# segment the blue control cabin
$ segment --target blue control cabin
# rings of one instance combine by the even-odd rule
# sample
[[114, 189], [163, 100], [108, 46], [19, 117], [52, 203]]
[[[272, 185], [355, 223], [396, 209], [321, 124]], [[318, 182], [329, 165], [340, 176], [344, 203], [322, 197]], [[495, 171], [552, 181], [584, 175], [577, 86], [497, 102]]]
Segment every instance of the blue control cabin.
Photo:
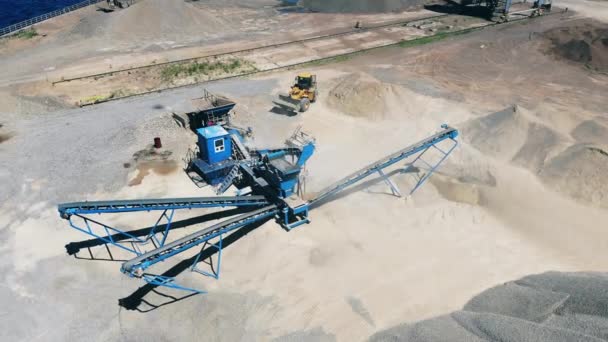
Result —
[[235, 163], [231, 158], [232, 152], [232, 142], [230, 137], [230, 133], [220, 126], [214, 126], [204, 127], [196, 130], [198, 138], [199, 158], [195, 160], [193, 165], [195, 169], [209, 185], [218, 185], [228, 173]]

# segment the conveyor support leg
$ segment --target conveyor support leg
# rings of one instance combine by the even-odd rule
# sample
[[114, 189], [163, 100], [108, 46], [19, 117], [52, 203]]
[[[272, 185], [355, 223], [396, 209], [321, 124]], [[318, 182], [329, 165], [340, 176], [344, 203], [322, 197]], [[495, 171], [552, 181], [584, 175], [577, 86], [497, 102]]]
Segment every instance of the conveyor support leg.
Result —
[[[221, 234], [217, 243], [213, 244], [209, 242], [206, 242], [201, 249], [195, 260], [192, 265], [191, 271], [199, 273], [203, 275], [211, 277], [216, 279], [219, 279], [220, 270], [221, 264], [222, 248], [222, 244], [223, 238]], [[211, 247], [216, 248], [218, 253], [217, 260], [217, 269], [215, 269], [211, 257], [209, 257], [209, 261], [204, 261], [210, 268], [212, 272], [207, 272], [202, 270], [197, 267], [197, 265], [200, 260], [202, 254], [206, 249], [208, 244]]]
[[[435, 144], [430, 146], [417, 156], [413, 162], [409, 163], [406, 167], [410, 167], [414, 165], [418, 161], [422, 162], [429, 168], [426, 172], [418, 181], [411, 191], [410, 195], [414, 193], [435, 171], [452, 152], [458, 145], [458, 141], [454, 139], [450, 138], [453, 143], [451, 147], [446, 151], [436, 146]], [[421, 158], [430, 148], [435, 148], [442, 156], [433, 166]]]
[[385, 182], [390, 188], [394, 196], [398, 197], [402, 197], [402, 195], [399, 189], [382, 170], [383, 169], [377, 169], [377, 173], [378, 172]]

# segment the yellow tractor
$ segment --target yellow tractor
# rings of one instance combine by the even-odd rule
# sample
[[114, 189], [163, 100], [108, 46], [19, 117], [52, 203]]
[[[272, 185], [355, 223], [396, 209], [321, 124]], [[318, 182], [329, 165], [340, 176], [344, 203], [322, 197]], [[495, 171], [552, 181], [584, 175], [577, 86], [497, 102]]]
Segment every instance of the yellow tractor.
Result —
[[291, 88], [288, 95], [279, 95], [279, 101], [274, 101], [275, 105], [279, 106], [285, 110], [292, 112], [304, 112], [308, 110], [310, 106], [310, 104], [316, 101], [318, 96], [316, 75], [310, 73], [304, 72], [296, 76], [294, 84]]
[[299, 111], [303, 112], [307, 111], [310, 106], [310, 103], [315, 103], [317, 96], [317, 85], [316, 76], [309, 73], [301, 73], [296, 76], [294, 84], [290, 91], [290, 96], [293, 102], [297, 101], [299, 105]]

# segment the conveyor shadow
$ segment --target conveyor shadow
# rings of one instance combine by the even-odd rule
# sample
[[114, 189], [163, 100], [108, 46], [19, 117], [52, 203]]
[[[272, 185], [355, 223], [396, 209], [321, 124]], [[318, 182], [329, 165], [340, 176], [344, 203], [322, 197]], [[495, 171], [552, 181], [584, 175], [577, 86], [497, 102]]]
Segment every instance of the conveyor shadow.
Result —
[[[114, 259], [105, 241], [96, 238], [77, 242], [71, 242], [65, 245], [66, 251], [69, 255], [75, 255], [76, 259], [105, 261], [127, 261]], [[209, 221], [223, 218], [244, 213], [256, 209], [255, 207], [244, 207], [225, 210], [211, 213], [173, 222], [171, 224], [170, 231]], [[99, 258], [93, 257], [90, 248], [93, 247], [105, 245], [111, 258]], [[147, 236], [154, 227], [152, 226], [127, 232], [136, 237]], [[131, 237], [121, 233], [117, 233], [110, 236], [113, 241], [117, 242], [130, 239]], [[89, 250], [90, 258], [78, 256], [77, 254], [80, 250], [85, 248]], [[157, 227], [157, 231], [165, 231], [167, 224], [162, 224]]]
[[[135, 310], [144, 313], [150, 312], [164, 306], [172, 304], [199, 294], [197, 293], [190, 293], [181, 297], [172, 296], [161, 292], [157, 290], [158, 285], [146, 284], [138, 289], [130, 295], [119, 300], [119, 306], [129, 310]], [[223, 249], [228, 247], [252, 231], [258, 228], [270, 220], [272, 218], [268, 218], [250, 224], [232, 233], [223, 239], [222, 244]], [[167, 277], [175, 277], [191, 267], [196, 259], [197, 255], [195, 255], [190, 258], [183, 260], [165, 272], [160, 276]], [[211, 246], [201, 252], [201, 256], [198, 262], [203, 262], [217, 253], [219, 249]], [[169, 301], [157, 304], [144, 298], [151, 293], [170, 299]], [[149, 309], [142, 309], [142, 304], [149, 306]]]

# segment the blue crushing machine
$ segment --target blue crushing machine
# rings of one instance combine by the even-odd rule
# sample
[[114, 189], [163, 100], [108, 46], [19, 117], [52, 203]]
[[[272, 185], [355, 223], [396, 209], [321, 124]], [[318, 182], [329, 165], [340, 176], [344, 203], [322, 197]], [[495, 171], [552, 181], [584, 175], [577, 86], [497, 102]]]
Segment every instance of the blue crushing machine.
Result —
[[[197, 246], [199, 251], [191, 266], [191, 270], [218, 279], [223, 236], [239, 229], [274, 218], [278, 224], [288, 231], [310, 222], [309, 211], [323, 203], [326, 199], [372, 175], [379, 175], [398, 197], [402, 193], [383, 171], [399, 162], [412, 158], [403, 168], [417, 168], [419, 177], [409, 194], [417, 190], [458, 145], [458, 130], [443, 124], [439, 132], [385, 157], [347, 176], [317, 193], [315, 198], [305, 201], [301, 196], [304, 179], [302, 175], [306, 163], [315, 152], [316, 142], [314, 138], [298, 129], [286, 142], [285, 147], [270, 149], [247, 148], [239, 131], [218, 125], [197, 128], [199, 151], [189, 167], [209, 184], [215, 187], [216, 197], [127, 200], [66, 203], [58, 205], [59, 216], [68, 221], [71, 227], [93, 237], [102, 244], [115, 246], [131, 254], [132, 258], [122, 264], [121, 271], [131, 277], [140, 278], [149, 284], [200, 293], [204, 291], [180, 285], [174, 277], [149, 272], [150, 267]], [[224, 220], [177, 239], [170, 239], [175, 211], [186, 211], [196, 208], [235, 208], [239, 210], [238, 215], [232, 209], [219, 212], [214, 217], [229, 217]], [[160, 214], [156, 224], [144, 233], [125, 230], [105, 224], [93, 216], [130, 212], [155, 212]], [[218, 254], [217, 268], [210, 272], [200, 270], [197, 265], [206, 246], [217, 249]], [[232, 184], [239, 190], [240, 196], [221, 196]], [[430, 150], [435, 150], [440, 157], [433, 162], [427, 162], [424, 158]], [[80, 249], [70, 244], [66, 246], [69, 254], [76, 254]], [[154, 248], [150, 250], [142, 250], [151, 243]]]

